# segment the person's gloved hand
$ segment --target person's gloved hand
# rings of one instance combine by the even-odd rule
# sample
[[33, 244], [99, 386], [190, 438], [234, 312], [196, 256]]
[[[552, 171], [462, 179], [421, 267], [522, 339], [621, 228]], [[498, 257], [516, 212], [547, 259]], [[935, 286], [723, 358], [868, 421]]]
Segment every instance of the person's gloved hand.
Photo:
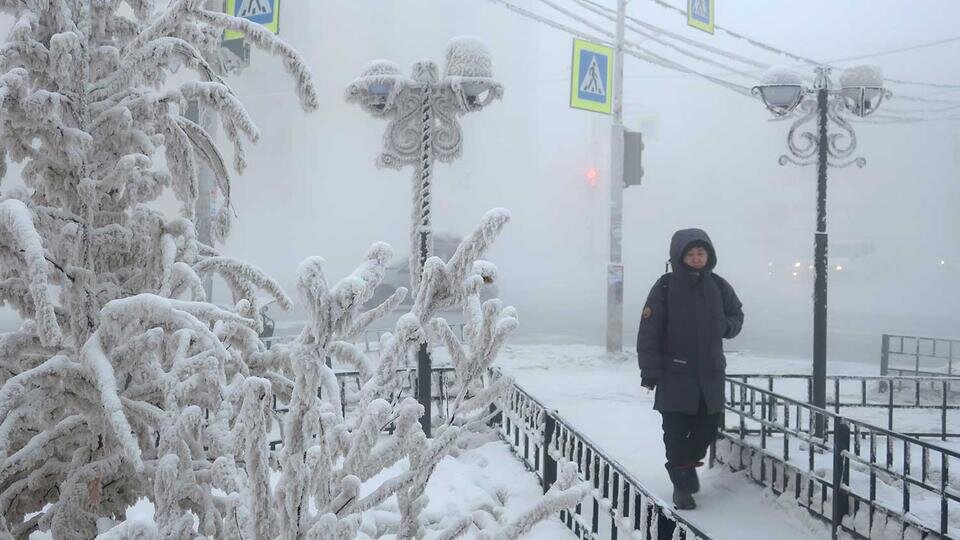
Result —
[[650, 377], [641, 377], [641, 386], [650, 390], [654, 390], [657, 384], [657, 379]]

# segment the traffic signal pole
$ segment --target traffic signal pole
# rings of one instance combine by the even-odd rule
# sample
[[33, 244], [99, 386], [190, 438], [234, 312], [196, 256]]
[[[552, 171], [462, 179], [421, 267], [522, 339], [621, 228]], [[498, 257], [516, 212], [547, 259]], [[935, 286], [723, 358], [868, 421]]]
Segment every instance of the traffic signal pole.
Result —
[[622, 119], [623, 67], [626, 0], [618, 0], [617, 9], [616, 41], [615, 45], [612, 108], [613, 115], [611, 139], [610, 222], [610, 255], [606, 275], [607, 294], [606, 315], [606, 346], [608, 352], [621, 352], [623, 343], [623, 292], [624, 270], [622, 259], [623, 192], [625, 187], [624, 172], [624, 128]]

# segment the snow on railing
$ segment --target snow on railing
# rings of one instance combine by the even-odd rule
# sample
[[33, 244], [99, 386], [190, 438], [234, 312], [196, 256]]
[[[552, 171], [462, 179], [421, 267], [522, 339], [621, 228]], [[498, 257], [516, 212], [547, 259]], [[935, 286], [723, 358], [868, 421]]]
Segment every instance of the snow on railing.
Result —
[[518, 385], [514, 384], [509, 393], [499, 428], [500, 436], [529, 470], [539, 475], [545, 492], [556, 479], [557, 461], [572, 461], [578, 465], [580, 478], [591, 483], [594, 489], [588, 502], [577, 505], [574, 511], [561, 512], [561, 520], [578, 538], [615, 539], [619, 537], [650, 539], [665, 538], [693, 540], [711, 538], [702, 529], [671, 510], [672, 505], [651, 493], [619, 463], [607, 455], [592, 441]]
[[[771, 488], [777, 495], [788, 493], [812, 513], [831, 523], [835, 536], [841, 530], [861, 538], [895, 537], [900, 538], [958, 538], [957, 516], [960, 511], [960, 486], [949, 470], [960, 465], [960, 453], [944, 446], [812, 406], [801, 398], [790, 397], [729, 377], [726, 382], [726, 411], [737, 417], [737, 425], [724, 428], [711, 458], [736, 470], [745, 469], [752, 479]], [[816, 436], [818, 426], [822, 426], [823, 437]], [[890, 384], [898, 378], [882, 378]]]
[[[960, 427], [957, 411], [960, 411], [960, 377], [930, 376], [884, 376], [828, 375], [826, 379], [826, 409], [842, 415], [878, 424], [885, 422], [887, 429], [917, 438], [937, 437], [944, 441], [960, 437], [960, 431], [950, 431], [951, 427]], [[808, 374], [727, 374], [727, 380], [732, 379], [790, 397], [812, 402], [812, 376]], [[932, 430], [926, 421], [935, 410], [939, 419], [939, 429]]]
[[881, 358], [880, 375], [886, 375], [960, 376], [960, 340], [955, 339], [883, 334], [881, 345]]

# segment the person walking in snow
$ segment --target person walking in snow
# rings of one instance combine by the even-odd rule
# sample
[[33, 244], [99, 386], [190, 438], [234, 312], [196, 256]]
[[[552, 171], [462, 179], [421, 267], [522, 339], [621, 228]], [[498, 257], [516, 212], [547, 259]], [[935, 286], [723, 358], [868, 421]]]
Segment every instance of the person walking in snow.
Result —
[[731, 285], [713, 271], [717, 263], [716, 251], [707, 234], [701, 229], [682, 229], [673, 234], [670, 247], [671, 272], [663, 275], [652, 287], [643, 310], [637, 338], [637, 350], [642, 386], [656, 391], [654, 408], [661, 413], [663, 434], [667, 461], [665, 465], [674, 488], [673, 501], [678, 509], [694, 509], [696, 505], [692, 495], [699, 491], [699, 481], [696, 470], [716, 436], [724, 404], [724, 382], [726, 362], [721, 341], [739, 335], [744, 319], [742, 305]]

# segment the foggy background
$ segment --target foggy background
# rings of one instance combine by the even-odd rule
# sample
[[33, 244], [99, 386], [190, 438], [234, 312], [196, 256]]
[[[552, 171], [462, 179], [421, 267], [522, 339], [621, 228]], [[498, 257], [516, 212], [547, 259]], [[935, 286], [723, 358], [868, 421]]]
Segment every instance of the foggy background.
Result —
[[[283, 0], [280, 36], [297, 48], [310, 64], [320, 95], [319, 111], [303, 114], [279, 60], [254, 51], [250, 68], [228, 80], [261, 130], [261, 142], [249, 149], [247, 172], [233, 180], [233, 202], [238, 218], [223, 252], [260, 266], [294, 295], [297, 265], [308, 255], [324, 256], [332, 282], [352, 271], [372, 242], [384, 240], [405, 256], [410, 216], [412, 170], [378, 170], [374, 165], [386, 124], [343, 100], [344, 89], [372, 58], [393, 59], [407, 75], [413, 62], [425, 56], [441, 62], [446, 41], [469, 33], [485, 39], [493, 55], [495, 77], [506, 86], [503, 100], [460, 119], [465, 144], [460, 160], [435, 166], [434, 231], [466, 235], [489, 208], [506, 207], [514, 217], [487, 258], [498, 264], [500, 297], [518, 309], [521, 325], [514, 342], [604, 343], [608, 227], [610, 116], [569, 108], [572, 36], [533, 22], [486, 0]], [[717, 271], [737, 289], [747, 317], [742, 335], [727, 348], [769, 355], [809, 357], [812, 344], [812, 265], [816, 167], [779, 166], [790, 122], [774, 122], [762, 103], [695, 77], [625, 57], [624, 124], [645, 134], [643, 186], [627, 188], [624, 197], [625, 349], [632, 350], [642, 305], [653, 282], [663, 273], [671, 233], [680, 228], [701, 227], [710, 234], [719, 253]], [[829, 169], [828, 222], [832, 255], [842, 246], [871, 246], [872, 254], [842, 260], [843, 272], [830, 271], [828, 358], [878, 361], [881, 332], [958, 337], [960, 203], [960, 138], [956, 119], [935, 122], [883, 124], [857, 122], [858, 155], [868, 159], [866, 168]], [[960, 84], [960, 41], [864, 60], [832, 61], [952, 37], [960, 14], [960, 3], [944, 0], [927, 2], [826, 0], [745, 2], [718, 0], [716, 23], [797, 54], [845, 66], [869, 62], [883, 67], [885, 77]], [[647, 0], [632, 0], [627, 14], [705, 43], [769, 63], [795, 66], [800, 73], [812, 75], [812, 69], [718, 33], [712, 36], [687, 27], [684, 18]], [[960, 101], [960, 91], [896, 85], [893, 92]], [[649, 40], [642, 45], [712, 75], [724, 70], [690, 61]], [[576, 24], [536, 1], [514, 0], [518, 5], [569, 24]], [[880, 110], [944, 107], [892, 98]], [[215, 281], [215, 301], [228, 303], [225, 285]], [[599, 170], [599, 182], [591, 187], [585, 174], [590, 167]], [[282, 321], [300, 315], [271, 313]], [[17, 181], [14, 167], [5, 184]], [[958, 117], [957, 109], [936, 114]]]

